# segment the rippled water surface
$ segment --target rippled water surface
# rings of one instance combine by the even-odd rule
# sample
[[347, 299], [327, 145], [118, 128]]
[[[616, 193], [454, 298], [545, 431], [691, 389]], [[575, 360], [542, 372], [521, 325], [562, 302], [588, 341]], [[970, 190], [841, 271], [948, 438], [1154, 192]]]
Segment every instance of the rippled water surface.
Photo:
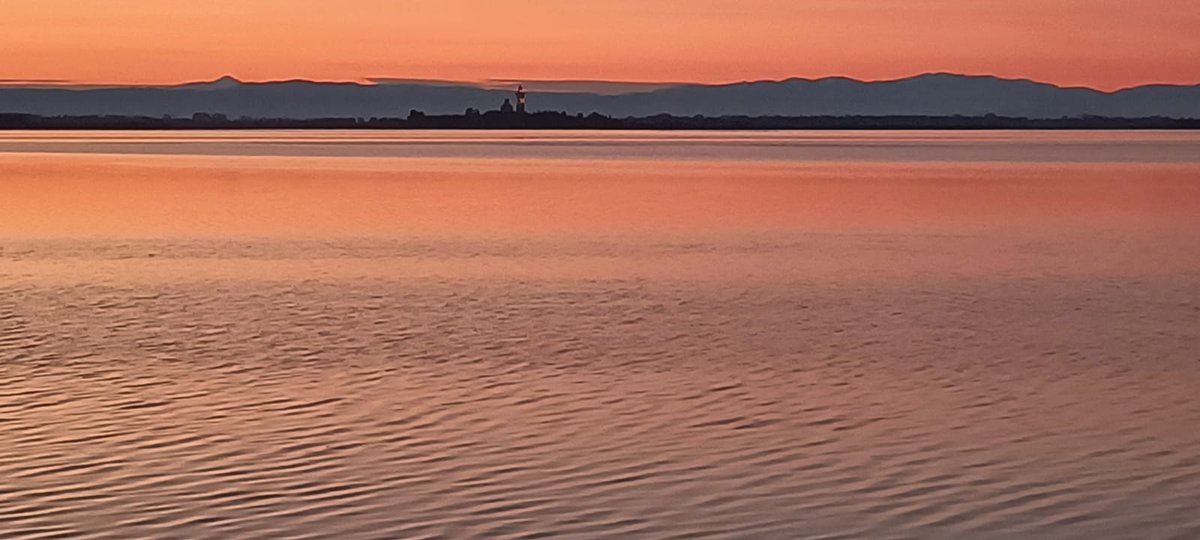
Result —
[[1200, 538], [1200, 135], [1188, 133], [321, 133], [13, 133], [0, 134], [0, 538]]

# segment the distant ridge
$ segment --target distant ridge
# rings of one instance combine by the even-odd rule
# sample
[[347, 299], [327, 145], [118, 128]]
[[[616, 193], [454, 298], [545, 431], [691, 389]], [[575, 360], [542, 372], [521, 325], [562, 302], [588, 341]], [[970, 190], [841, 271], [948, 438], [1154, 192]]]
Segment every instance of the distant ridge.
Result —
[[188, 83], [168, 88], [176, 88], [202, 90], [210, 90], [208, 91], [233, 89], [246, 84], [231, 75], [226, 75], [216, 80], [203, 82]]
[[[1200, 118], [1200, 85], [1148, 85], [1109, 92], [1081, 87], [1065, 87], [1024, 79], [1009, 79], [992, 76], [931, 73], [896, 80], [867, 82], [844, 77], [755, 81], [714, 85], [686, 84], [607, 83], [603, 81], [531, 81], [530, 110], [558, 110], [574, 113], [598, 113], [618, 117], [658, 115], [751, 116], [1000, 116], [1016, 118], [1147, 117]], [[376, 79], [359, 82], [322, 82], [303, 80], [246, 82], [229, 75], [215, 80], [170, 86], [114, 87], [22, 85], [0, 85], [0, 112], [45, 115], [189, 116], [198, 112], [260, 118], [393, 117], [406, 115], [410, 109], [432, 114], [458, 114], [469, 108], [489, 110], [511, 96], [508, 80], [473, 83]], [[597, 85], [593, 91], [581, 91], [588, 84]]]

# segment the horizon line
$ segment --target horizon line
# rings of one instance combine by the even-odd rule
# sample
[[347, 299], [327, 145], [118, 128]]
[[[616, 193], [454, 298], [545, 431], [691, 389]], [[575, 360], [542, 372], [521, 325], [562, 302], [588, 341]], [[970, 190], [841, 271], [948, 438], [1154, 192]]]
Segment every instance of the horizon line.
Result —
[[[111, 83], [79, 81], [68, 79], [22, 78], [18, 77], [0, 78], [0, 88], [59, 89], [174, 88], [211, 84], [227, 81], [250, 85], [293, 83], [334, 84], [349, 84], [368, 87], [402, 83], [437, 85], [474, 86], [487, 90], [500, 90], [496, 86], [526, 84], [597, 85], [668, 88], [683, 86], [698, 86], [719, 87], [743, 84], [780, 83], [791, 81], [818, 82], [832, 80], [845, 80], [864, 84], [893, 83], [934, 76], [950, 76], [966, 78], [986, 78], [1014, 82], [1030, 82], [1066, 90], [1081, 89], [1110, 94], [1147, 87], [1200, 87], [1200, 81], [1192, 83], [1174, 82], [1149, 82], [1107, 90], [1084, 84], [1067, 85], [1021, 76], [1009, 76], [992, 73], [967, 73], [948, 71], [927, 71], [899, 77], [863, 78], [848, 75], [798, 76], [734, 80], [719, 82], [684, 81], [612, 80], [593, 78], [565, 78], [561, 79], [496, 77], [474, 80], [464, 80], [385, 76], [362, 77], [354, 79], [326, 79], [302, 77], [267, 79], [244, 78], [228, 73], [206, 80], [190, 80], [173, 83]], [[563, 93], [595, 93], [577, 90]]]

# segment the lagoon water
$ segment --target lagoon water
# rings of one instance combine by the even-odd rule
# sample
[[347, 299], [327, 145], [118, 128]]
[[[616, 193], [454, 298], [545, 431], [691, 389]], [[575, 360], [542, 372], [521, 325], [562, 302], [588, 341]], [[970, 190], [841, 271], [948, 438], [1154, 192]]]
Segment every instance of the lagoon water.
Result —
[[798, 133], [244, 132], [178, 133], [52, 133], [0, 132], [0, 538], [1200, 538], [1200, 134], [1147, 132]]

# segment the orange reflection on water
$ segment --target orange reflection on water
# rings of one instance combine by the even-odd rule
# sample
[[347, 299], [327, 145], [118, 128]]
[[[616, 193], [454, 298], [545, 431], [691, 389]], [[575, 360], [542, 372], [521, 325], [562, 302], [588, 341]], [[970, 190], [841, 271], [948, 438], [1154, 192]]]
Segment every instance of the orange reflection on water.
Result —
[[1119, 228], [1191, 223], [1200, 212], [1200, 187], [1194, 180], [1194, 164], [804, 163], [739, 161], [706, 162], [590, 160], [235, 157], [0, 154], [0, 235], [11, 238], [324, 237], [419, 235], [458, 235], [661, 234], [816, 230], [949, 231], [982, 228], [1036, 230], [1056, 227]]

